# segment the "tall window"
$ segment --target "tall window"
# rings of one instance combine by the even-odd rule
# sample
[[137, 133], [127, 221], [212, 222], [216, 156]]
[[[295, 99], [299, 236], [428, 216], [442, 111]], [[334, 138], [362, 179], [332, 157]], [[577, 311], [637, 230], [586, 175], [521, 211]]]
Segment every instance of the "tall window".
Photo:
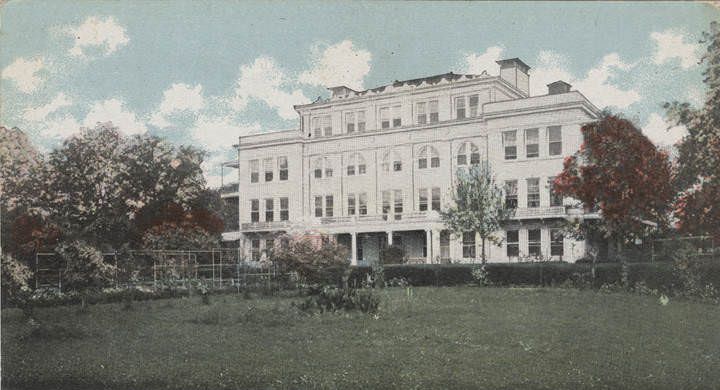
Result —
[[456, 97], [455, 100], [456, 115], [456, 119], [462, 119], [466, 117], [465, 97]]
[[393, 121], [393, 127], [399, 127], [402, 125], [401, 116], [401, 106], [397, 105], [392, 107]]
[[358, 111], [357, 114], [357, 131], [360, 132], [364, 132], [366, 128], [365, 113], [365, 111]]
[[534, 158], [539, 157], [539, 140], [538, 129], [526, 129], [525, 132], [526, 158]]
[[390, 107], [385, 107], [380, 109], [380, 117], [381, 129], [386, 129], [390, 128]]
[[531, 256], [541, 256], [541, 233], [540, 229], [529, 229], [528, 232], [528, 254]]
[[356, 213], [356, 195], [354, 194], [348, 194], [347, 203], [348, 211], [348, 215], [355, 215]]
[[346, 132], [349, 134], [353, 133], [356, 131], [355, 126], [356, 126], [355, 119], [355, 113], [353, 112], [348, 112], [350, 113], [346, 113], [345, 117], [346, 127]]
[[387, 219], [387, 215], [390, 213], [391, 209], [391, 197], [392, 195], [390, 191], [383, 191], [382, 194], [382, 212], [384, 216], [384, 219]]
[[441, 201], [441, 195], [440, 188], [438, 187], [434, 187], [431, 191], [431, 210], [438, 211], [440, 211]]
[[333, 176], [333, 170], [332, 166], [330, 162], [326, 157], [323, 161], [324, 163], [324, 169], [325, 177], [329, 177], [328, 178]]
[[537, 178], [531, 178], [526, 180], [527, 186], [527, 208], [536, 208], [540, 207], [540, 200], [539, 179]]
[[416, 103], [416, 123], [419, 124], [425, 124], [427, 123], [427, 119], [426, 104], [425, 102], [418, 102], [420, 103]]
[[270, 222], [274, 221], [274, 201], [272, 198], [268, 198], [266, 199], [265, 200], [265, 221]]
[[332, 136], [332, 131], [331, 118], [328, 114], [328, 116], [323, 116], [321, 119], [321, 123], [323, 130], [323, 134], [326, 138]]
[[431, 168], [436, 168], [440, 166], [440, 162], [439, 155], [437, 151], [434, 147], [430, 146], [426, 146], [421, 148], [418, 155], [418, 168], [423, 169], [428, 168], [428, 163]]
[[549, 192], [550, 206], [553, 207], [562, 206], [563, 204], [563, 196], [555, 191], [554, 189], [554, 185], [555, 177], [549, 177], [548, 180], [548, 188]]
[[462, 236], [462, 244], [463, 258], [472, 258], [472, 259], [476, 258], [476, 251], [475, 232], [464, 232]]
[[503, 141], [505, 160], [513, 160], [517, 158], [517, 149], [516, 130], [508, 131], [503, 132]]
[[273, 179], [273, 159], [271, 158], [267, 158], [269, 159], [264, 159], [263, 163], [264, 169], [264, 178], [265, 182], [271, 182]]
[[508, 257], [519, 257], [519, 230], [507, 230], [506, 233], [506, 253]]
[[434, 187], [430, 189], [424, 188], [419, 189], [419, 211], [427, 211], [429, 206], [431, 210], [440, 211], [441, 197], [440, 187]]
[[357, 153], [352, 154], [348, 160], [348, 164], [346, 168], [348, 176], [360, 175], [364, 175], [366, 172], [366, 166], [364, 158], [361, 154]]
[[322, 136], [321, 119], [320, 117], [316, 117], [312, 118], [312, 129], [313, 129], [312, 133], [314, 138], [318, 138]]
[[323, 177], [323, 175], [328, 178], [333, 176], [333, 169], [329, 159], [325, 158], [318, 158], [313, 161], [313, 173], [314, 177], [318, 179]]
[[275, 240], [273, 239], [266, 239], [265, 242], [265, 252], [268, 257], [272, 256], [272, 252], [273, 254]]
[[394, 190], [394, 210], [395, 218], [396, 220], [400, 220], [403, 212], [403, 203], [402, 190]]
[[436, 123], [440, 120], [439, 119], [438, 101], [434, 100], [429, 102], [428, 101], [429, 115], [429, 122], [432, 123]]
[[260, 214], [259, 200], [257, 199], [251, 199], [251, 210], [250, 214], [252, 223], [256, 223], [259, 222], [260, 218], [259, 216]]
[[548, 134], [549, 150], [548, 155], [552, 156], [562, 155], [562, 134], [560, 126], [549, 126], [548, 129]]
[[323, 201], [322, 196], [315, 196], [314, 199], [314, 211], [315, 217], [322, 217], [323, 215]]
[[402, 162], [399, 154], [395, 151], [389, 151], [384, 155], [382, 165], [382, 169], [386, 172], [398, 172], [402, 171]]
[[359, 203], [359, 215], [367, 215], [368, 208], [367, 205], [367, 194], [365, 193], [360, 193], [358, 197]]
[[253, 183], [258, 183], [259, 181], [259, 171], [260, 169], [259, 164], [259, 160], [250, 160], [249, 164], [250, 166], [250, 182]]
[[278, 158], [279, 176], [279, 180], [283, 181], [288, 180], [289, 173], [288, 166], [288, 162], [287, 157], [283, 156]]
[[259, 261], [260, 259], [260, 240], [258, 239], [255, 239], [251, 240], [251, 260], [254, 261]]
[[550, 244], [550, 256], [564, 256], [564, 237], [563, 233], [561, 229], [551, 229], [550, 232], [551, 243]]
[[420, 189], [419, 190], [419, 211], [427, 211], [428, 209], [428, 189], [426, 188], [422, 188]]
[[479, 102], [478, 95], [472, 95], [470, 96], [469, 97], [469, 116], [471, 117], [475, 117], [478, 115], [479, 109], [478, 111], [479, 106]]
[[285, 197], [281, 197], [280, 200], [280, 220], [283, 221], [288, 221], [289, 219], [289, 198]]
[[334, 205], [333, 196], [328, 194], [325, 198], [325, 216], [328, 217], [332, 217], [334, 214]]
[[467, 165], [469, 159], [470, 165], [475, 165], [480, 163], [480, 155], [478, 147], [474, 143], [470, 142], [464, 142], [458, 150], [457, 161], [457, 165], [460, 166]]
[[505, 183], [505, 207], [509, 209], [516, 209], [518, 206], [518, 180], [506, 180]]

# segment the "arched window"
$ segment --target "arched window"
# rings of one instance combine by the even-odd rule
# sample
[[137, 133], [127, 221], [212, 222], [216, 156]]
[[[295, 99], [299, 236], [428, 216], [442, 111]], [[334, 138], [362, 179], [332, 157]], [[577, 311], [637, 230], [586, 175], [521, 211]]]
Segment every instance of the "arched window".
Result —
[[348, 176], [360, 175], [364, 175], [366, 172], [366, 165], [364, 157], [359, 153], [353, 153], [348, 160], [347, 171]]
[[394, 151], [389, 151], [384, 155], [382, 163], [382, 169], [386, 172], [398, 172], [402, 171], [402, 161], [400, 156], [397, 152], [393, 150]]
[[328, 178], [333, 176], [333, 170], [332, 165], [330, 161], [327, 157], [319, 157], [314, 160], [312, 165], [314, 178], [319, 179], [324, 177]]
[[480, 154], [479, 149], [474, 143], [470, 142], [465, 142], [461, 144], [458, 150], [457, 157], [457, 166], [463, 166], [468, 164], [472, 165], [476, 165], [480, 163]]
[[440, 166], [440, 162], [439, 155], [437, 151], [434, 147], [430, 146], [425, 146], [420, 149], [418, 156], [418, 169], [424, 169], [429, 167], [432, 168], [436, 168]]

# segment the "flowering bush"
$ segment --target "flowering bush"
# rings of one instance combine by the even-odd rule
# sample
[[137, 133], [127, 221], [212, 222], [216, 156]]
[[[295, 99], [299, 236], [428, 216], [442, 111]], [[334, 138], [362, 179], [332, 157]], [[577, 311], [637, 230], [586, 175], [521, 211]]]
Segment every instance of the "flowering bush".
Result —
[[55, 252], [58, 254], [65, 266], [62, 275], [63, 289], [75, 291], [85, 292], [89, 290], [98, 290], [109, 285], [113, 280], [116, 269], [113, 265], [105, 263], [101, 252], [97, 249], [81, 241], [74, 241], [70, 242], [65, 242], [56, 247]]
[[295, 271], [301, 280], [312, 285], [342, 285], [347, 279], [350, 267], [347, 248], [329, 240], [323, 239], [321, 244], [317, 247], [311, 240], [305, 239], [291, 240], [287, 245], [276, 250], [273, 255], [276, 262], [288, 271]]

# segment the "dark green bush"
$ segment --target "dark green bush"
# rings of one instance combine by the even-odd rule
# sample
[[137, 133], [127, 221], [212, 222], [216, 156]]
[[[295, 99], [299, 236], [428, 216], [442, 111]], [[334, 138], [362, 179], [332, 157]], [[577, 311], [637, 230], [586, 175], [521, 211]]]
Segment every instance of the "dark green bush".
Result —
[[379, 297], [374, 293], [372, 289], [360, 289], [347, 287], [343, 288], [324, 287], [316, 294], [309, 297], [298, 306], [299, 310], [309, 313], [319, 312], [322, 313], [326, 312], [347, 311], [359, 311], [365, 313], [376, 313], [379, 307], [380, 301]]

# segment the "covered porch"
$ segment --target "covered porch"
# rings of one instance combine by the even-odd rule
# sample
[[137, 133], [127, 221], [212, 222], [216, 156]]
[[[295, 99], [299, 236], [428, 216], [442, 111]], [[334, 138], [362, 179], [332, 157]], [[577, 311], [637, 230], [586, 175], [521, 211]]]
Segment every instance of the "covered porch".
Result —
[[[338, 243], [348, 248], [350, 253], [349, 260], [352, 265], [367, 266], [381, 262], [386, 263], [390, 260], [394, 263], [422, 264], [427, 264], [448, 262], [450, 258], [450, 238], [449, 232], [430, 229], [422, 230], [408, 230], [336, 233], [335, 237]], [[391, 260], [390, 253], [387, 249], [392, 246], [401, 250], [400, 258], [396, 258], [399, 252], [394, 252]]]

